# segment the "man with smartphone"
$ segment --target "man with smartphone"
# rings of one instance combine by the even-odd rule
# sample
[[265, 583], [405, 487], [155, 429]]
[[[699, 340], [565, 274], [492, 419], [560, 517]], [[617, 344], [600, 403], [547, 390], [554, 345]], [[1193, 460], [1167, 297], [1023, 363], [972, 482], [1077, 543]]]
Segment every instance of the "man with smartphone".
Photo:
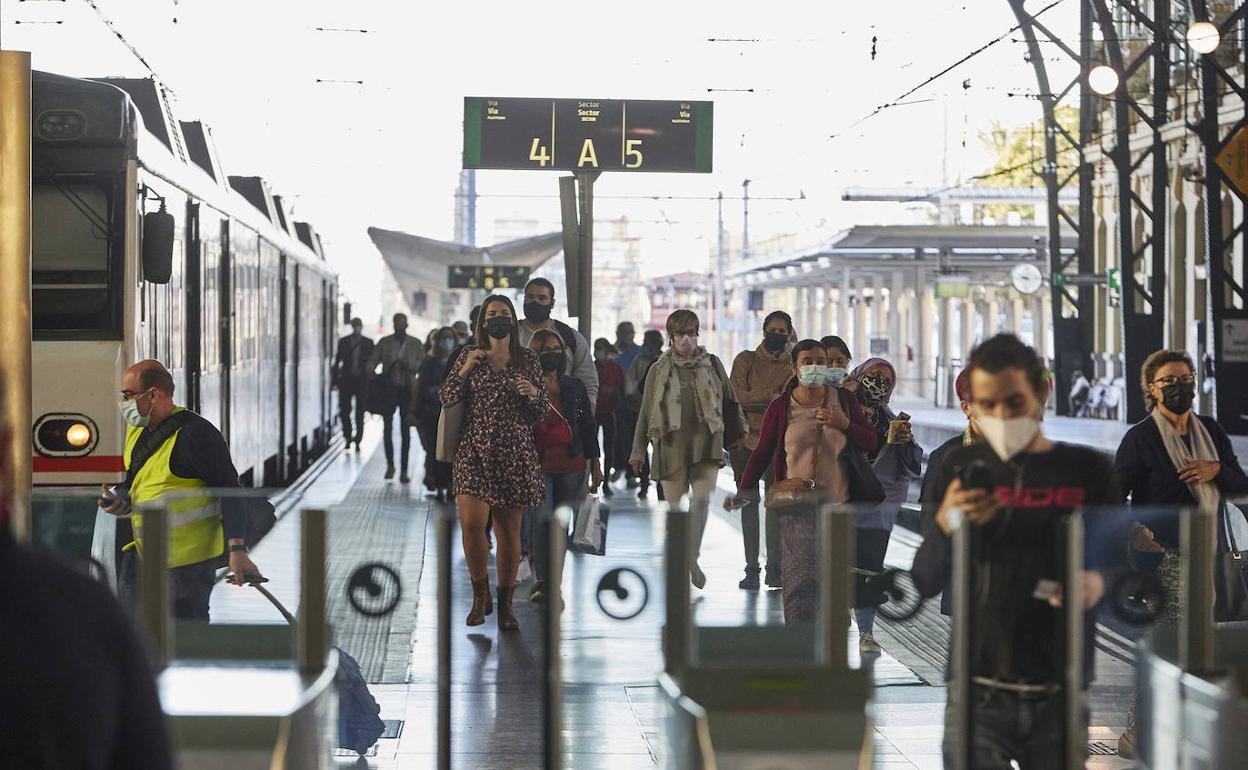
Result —
[[169, 533], [168, 556], [175, 619], [209, 621], [209, 600], [223, 551], [227, 551], [232, 584], [239, 585], [263, 581], [259, 569], [249, 557], [246, 540], [249, 501], [241, 496], [226, 496], [219, 501], [213, 499], [213, 490], [238, 488], [240, 484], [228, 447], [220, 431], [203, 417], [174, 404], [174, 384], [170, 373], [159, 361], [145, 360], [128, 367], [122, 375], [119, 409], [128, 426], [124, 454], [127, 479], [115, 487], [104, 486], [98, 504], [104, 511], [120, 516], [128, 514], [134, 537], [123, 549], [118, 588], [123, 602], [133, 606], [137, 592], [138, 564], [143, 548], [143, 515], [131, 509], [167, 497]]
[[[1049, 441], [1040, 428], [1049, 385], [1044, 365], [1032, 349], [1011, 335], [997, 335], [973, 350], [967, 367], [973, 419], [984, 441], [953, 450], [944, 461], [942, 473], [949, 481], [936, 515], [924, 521], [924, 540], [913, 562], [913, 580], [925, 598], [942, 591], [952, 571], [951, 535], [960, 526], [971, 526], [971, 608], [952, 607], [954, 613], [972, 612], [970, 647], [972, 689], [970, 721], [972, 725], [971, 763], [976, 768], [1008, 768], [1012, 759], [1029, 768], [1062, 768], [1063, 760], [1064, 647], [1062, 617], [1065, 542], [1063, 522], [1069, 512], [1117, 503], [1109, 460], [1093, 450]], [[1091, 679], [1095, 625], [1093, 609], [1104, 593], [1105, 581], [1099, 572], [1085, 568], [1081, 573], [1084, 614], [1084, 688]], [[952, 763], [954, 709], [963, 704], [949, 703], [946, 713], [945, 758]], [[1098, 512], [1087, 509], [1085, 520], [1091, 531]]]

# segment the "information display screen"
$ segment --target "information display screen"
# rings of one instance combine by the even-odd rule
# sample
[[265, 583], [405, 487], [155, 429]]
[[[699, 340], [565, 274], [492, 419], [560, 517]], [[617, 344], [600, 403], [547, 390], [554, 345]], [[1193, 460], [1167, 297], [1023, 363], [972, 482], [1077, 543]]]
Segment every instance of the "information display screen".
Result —
[[712, 142], [713, 102], [703, 101], [599, 100], [465, 97], [463, 167], [467, 169], [547, 169], [585, 171], [646, 171], [708, 173], [712, 171]]
[[497, 289], [511, 289], [524, 287], [531, 275], [531, 268], [518, 266], [477, 266], [449, 266], [448, 271], [448, 289], [479, 289], [490, 291]]

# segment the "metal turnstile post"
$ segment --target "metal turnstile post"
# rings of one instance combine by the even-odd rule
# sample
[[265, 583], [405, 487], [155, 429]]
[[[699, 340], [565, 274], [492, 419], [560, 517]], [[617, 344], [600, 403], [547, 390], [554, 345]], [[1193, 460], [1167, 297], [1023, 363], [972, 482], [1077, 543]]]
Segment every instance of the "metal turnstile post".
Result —
[[327, 596], [326, 542], [327, 534], [327, 512], [323, 509], [305, 509], [301, 511], [300, 524], [301, 574], [301, 596], [296, 627], [298, 664], [301, 671], [307, 674], [323, 670], [329, 647], [329, 636], [326, 612]]
[[567, 523], [558, 511], [550, 511], [548, 546], [544, 566], [548, 589], [544, 607], [545, 632], [544, 636], [543, 721], [544, 736], [543, 743], [546, 770], [558, 770], [561, 766], [561, 668], [560, 654], [562, 591], [562, 571], [566, 546]]
[[454, 521], [444, 512], [438, 511], [436, 524], [437, 570], [437, 616], [438, 620], [437, 643], [437, 765], [440, 770], [451, 770], [451, 643], [452, 566], [451, 556]]
[[848, 646], [847, 625], [849, 612], [853, 606], [854, 583], [851, 579], [852, 569], [855, 563], [853, 521], [848, 512], [816, 507], [822, 575], [820, 580], [816, 661], [843, 671], [848, 665]]
[[139, 562], [139, 585], [140, 613], [150, 641], [155, 665], [158, 670], [167, 667], [172, 657], [174, 642], [174, 630], [170, 614], [170, 580], [168, 564], [168, 529], [167, 510], [164, 505], [158, 503], [135, 511], [142, 516], [143, 545]]
[[971, 591], [972, 571], [970, 526], [964, 522], [952, 534], [952, 591], [953, 621], [951, 637], [951, 679], [948, 690], [948, 697], [953, 706], [953, 766], [949, 770], [971, 770], [971, 748], [973, 744], [971, 646]]
[[1065, 633], [1065, 675], [1063, 685], [1064, 725], [1064, 766], [1073, 768], [1085, 766], [1087, 750], [1087, 732], [1084, 683], [1084, 665], [1085, 615], [1082, 573], [1084, 569], [1084, 530], [1082, 513], [1075, 511], [1064, 519], [1065, 559], [1065, 584], [1063, 588], [1063, 622]]
[[1182, 581], [1187, 594], [1179, 634], [1179, 665], [1184, 671], [1197, 674], [1205, 674], [1215, 670], [1214, 649], [1214, 557], [1217, 547], [1218, 512], [1192, 508], [1183, 510], [1181, 518]]
[[683, 682], [684, 671], [690, 660], [691, 636], [690, 586], [688, 562], [689, 520], [688, 514], [680, 510], [675, 503], [668, 507], [666, 522], [665, 564], [666, 580], [666, 623], [663, 635], [665, 670], [679, 684]]

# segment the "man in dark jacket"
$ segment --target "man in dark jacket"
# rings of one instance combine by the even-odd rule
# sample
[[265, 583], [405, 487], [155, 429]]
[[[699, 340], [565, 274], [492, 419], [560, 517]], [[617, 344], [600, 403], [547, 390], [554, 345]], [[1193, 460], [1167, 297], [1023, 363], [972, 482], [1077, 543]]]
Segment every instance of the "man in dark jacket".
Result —
[[[958, 448], [972, 445], [982, 440], [974, 419], [969, 390], [969, 370], [963, 369], [955, 379], [955, 390], [962, 410], [968, 421], [966, 429], [960, 434], [946, 441], [929, 455], [922, 482], [919, 500], [921, 507], [921, 531], [925, 530], [928, 520], [934, 518], [951, 480], [945, 467], [948, 456]], [[941, 613], [950, 616], [951, 592], [947, 583], [941, 595]]]
[[[1039, 429], [1048, 387], [1044, 366], [1035, 352], [1012, 335], [997, 335], [973, 350], [968, 366], [972, 408], [983, 442], [953, 450], [944, 464], [951, 480], [938, 511], [926, 524], [923, 541], [912, 565], [915, 584], [925, 597], [943, 590], [952, 570], [951, 535], [959, 526], [970, 526], [972, 607], [954, 607], [954, 613], [971, 612], [970, 649], [972, 745], [970, 749], [972, 767], [1008, 767], [1012, 759], [1025, 768], [1064, 768], [1064, 698], [1082, 698], [1085, 692], [1065, 693], [1066, 667], [1062, 612], [1065, 580], [1063, 522], [1073, 510], [1085, 510], [1085, 523], [1091, 532], [1097, 529], [1095, 506], [1119, 502], [1108, 460], [1092, 449], [1052, 442]], [[1105, 591], [1095, 549], [1080, 576], [1084, 623], [1083, 651], [1084, 689], [1093, 676], [1094, 608]], [[946, 712], [945, 762], [951, 766], [956, 738], [951, 732], [957, 704], [950, 703]], [[957, 468], [975, 466], [977, 472], [966, 477], [986, 486], [965, 489]]]
[[[331, 372], [331, 382], [339, 391], [339, 410], [345, 444], [349, 448], [354, 441], [356, 452], [360, 450], [365, 409], [365, 394], [368, 381], [367, 365], [374, 347], [373, 340], [362, 335], [362, 322], [360, 318], [351, 318], [352, 333], [338, 340], [337, 349]], [[354, 400], [354, 433], [352, 429], [351, 413]]]

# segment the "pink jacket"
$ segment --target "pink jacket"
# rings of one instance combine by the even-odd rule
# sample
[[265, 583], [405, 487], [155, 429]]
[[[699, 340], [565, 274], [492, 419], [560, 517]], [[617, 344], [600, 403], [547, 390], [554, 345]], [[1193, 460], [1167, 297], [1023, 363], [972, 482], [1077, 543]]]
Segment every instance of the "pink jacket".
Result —
[[[753, 450], [737, 489], [755, 489], [765, 470], [771, 466], [776, 480], [786, 479], [787, 465], [785, 440], [789, 419], [791, 390], [786, 389], [772, 401], [764, 416], [757, 447]], [[845, 432], [850, 445], [870, 454], [875, 451], [878, 441], [877, 434], [865, 415], [855, 395], [850, 391], [837, 387], [833, 387], [842, 409], [851, 421]]]

